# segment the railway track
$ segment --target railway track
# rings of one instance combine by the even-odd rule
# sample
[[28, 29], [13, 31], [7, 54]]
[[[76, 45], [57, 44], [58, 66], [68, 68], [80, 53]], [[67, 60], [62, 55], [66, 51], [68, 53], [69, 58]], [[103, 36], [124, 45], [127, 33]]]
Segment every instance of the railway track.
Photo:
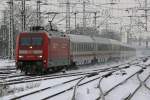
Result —
[[[63, 93], [67, 91], [71, 90], [75, 87], [74, 86], [78, 80], [80, 80], [83, 76], [80, 77], [72, 80], [71, 80], [64, 82], [63, 83], [48, 87], [42, 89], [29, 93], [19, 96], [15, 97], [16, 98], [11, 98], [11, 100], [21, 99], [21, 98], [25, 99], [29, 99], [31, 96], [36, 95], [40, 95], [38, 93], [42, 94], [40, 93], [46, 93], [46, 91], [54, 90], [54, 89], [58, 90], [54, 92], [49, 92], [49, 94], [45, 97], [46, 96], [42, 97], [42, 96], [39, 98], [38, 99], [44, 100], [49, 99], [53, 97]], [[81, 84], [80, 85], [80, 86], [86, 84], [90, 82], [94, 82], [93, 81], [98, 79], [101, 77], [97, 76], [96, 78], [93, 78]], [[61, 87], [61, 91], [60, 89], [55, 89], [57, 88], [55, 87]], [[66, 87], [67, 85], [67, 89]], [[63, 88], [64, 87], [66, 88]], [[50, 94], [52, 95], [49, 95]]]
[[[101, 88], [102, 87], [99, 87], [99, 91], [100, 89], [101, 93], [100, 96], [95, 100], [101, 100], [99, 99], [105, 100], [105, 97], [111, 92], [113, 92], [113, 90], [120, 86], [124, 84], [129, 80], [135, 76], [137, 76], [137, 78], [140, 83], [135, 90], [122, 100], [131, 100], [131, 99], [139, 89], [143, 86], [147, 88], [149, 91], [150, 89], [146, 84], [146, 81], [150, 78], [150, 74], [146, 77], [144, 81], [141, 80], [139, 76], [143, 71], [144, 71], [142, 67], [141, 66], [142, 69], [133, 74], [127, 78], [123, 81], [115, 85], [104, 93], [103, 92]], [[99, 82], [99, 86], [100, 86], [100, 84]]]
[[[91, 69], [92, 71], [85, 72], [81, 71], [77, 72], [62, 73], [58, 74], [57, 73], [55, 74], [51, 74], [39, 76], [28, 76], [21, 74], [17, 75], [19, 74], [15, 75], [11, 75], [7, 76], [9, 75], [0, 76], [0, 77], [3, 81], [4, 78], [5, 82], [6, 83], [0, 82], [0, 86], [1, 84], [5, 85], [3, 84], [7, 85], [20, 84], [20, 83], [33, 82], [43, 80], [53, 79], [56, 78], [66, 77], [75, 76], [84, 75], [97, 71], [95, 72], [99, 71], [103, 71], [102, 72], [106, 70], [112, 70], [121, 66], [121, 67], [123, 66], [123, 68], [126, 67], [130, 66], [131, 65], [130, 63], [132, 63], [132, 65], [135, 64], [133, 65], [137, 65], [137, 62], [135, 63], [132, 62], [138, 59], [136, 59], [132, 60], [132, 61], [121, 64], [115, 65], [117, 66], [112, 66], [108, 68], [103, 68]], [[126, 65], [124, 66], [122, 65]]]
[[[44, 80], [54, 79], [58, 78], [67, 77], [76, 76], [87, 75], [91, 73], [99, 71], [100, 72], [102, 72], [114, 70], [118, 69], [118, 65], [117, 67], [115, 66], [116, 67], [108, 68], [94, 70], [87, 72], [82, 72], [84, 71], [78, 72], [68, 73], [58, 74], [50, 75], [36, 76], [34, 77], [30, 76], [26, 76], [22, 78], [10, 80], [7, 81], [6, 79], [5, 82], [6, 83], [0, 82], [0, 85], [3, 85], [1, 84], [6, 85], [12, 85], [17, 84], [30, 82], [34, 82]], [[19, 76], [17, 77], [22, 77], [20, 76]], [[24, 76], [23, 74], [22, 76]]]
[[[48, 87], [35, 91], [31, 93], [30, 91], [30, 93], [19, 96], [14, 97], [16, 98], [11, 98], [12, 100], [24, 98], [27, 98], [34, 94], [37, 95], [35, 94], [45, 92], [46, 94], [45, 90], [46, 91], [50, 89], [52, 89], [52, 87], [55, 87], [56, 89], [56, 85], [58, 88], [58, 86], [61, 87], [59, 86], [63, 87], [65, 86], [61, 86], [65, 84], [63, 83], [68, 84], [68, 83], [69, 82], [73, 82], [74, 84], [66, 89], [67, 88], [57, 91], [57, 92], [47, 96], [43, 98], [40, 99], [44, 100], [49, 99], [56, 96], [60, 94], [63, 94], [65, 92], [73, 89], [75, 84], [77, 81], [78, 80], [82, 78], [83, 76], [80, 77], [76, 79], [73, 79], [72, 81], [65, 82], [58, 85], [59, 84], [52, 86]], [[113, 72], [123, 69], [127, 68], [129, 67], [124, 67], [118, 68], [120, 67], [115, 67], [115, 69], [110, 68], [110, 70], [105, 70], [102, 72], [107, 72], [106, 75], [113, 71]], [[96, 77], [89, 80], [81, 84], [78, 85], [81, 86], [89, 83], [99, 79], [101, 76], [96, 76]], [[97, 71], [97, 73], [100, 73], [102, 71]], [[85, 77], [85, 74], [84, 75]], [[70, 84], [72, 83], [69, 83]]]
[[137, 78], [140, 83], [138, 87], [131, 93], [123, 100], [131, 100], [134, 96], [139, 90], [141, 87], [142, 89], [142, 85], [143, 86], [150, 91], [150, 88], [146, 85], [146, 81], [150, 78], [150, 74], [146, 77], [144, 81], [141, 80], [139, 74], [137, 74]]
[[2, 76], [11, 74], [12, 73], [16, 73], [16, 68], [13, 66], [5, 66], [5, 68], [0, 68], [0, 78], [4, 78]]
[[[79, 87], [90, 83], [100, 79], [102, 77], [108, 77], [114, 73], [115, 72], [123, 69], [125, 68], [118, 68], [118, 70], [112, 71], [109, 72], [102, 75], [99, 75], [99, 77], [97, 77], [91, 80], [86, 81], [81, 83], [79, 81], [80, 84], [77, 83], [76, 85], [78, 84]], [[40, 100], [47, 100], [52, 98], [56, 96], [66, 92], [66, 91], [70, 91], [71, 90], [75, 87], [77, 86], [73, 86], [74, 87], [71, 87], [56, 94], [51, 95], [46, 97]], [[76, 100], [74, 99], [72, 98], [72, 100]], [[84, 80], [84, 77], [83, 78]], [[80, 79], [80, 81], [81, 81], [81, 80]]]
[[[95, 100], [100, 100], [101, 98], [106, 96], [116, 88], [125, 83], [127, 82], [125, 81], [127, 81], [136, 75], [140, 72], [141, 72], [141, 69], [137, 71], [131, 75], [121, 82], [115, 85], [108, 90], [104, 93], [100, 94], [100, 96]], [[98, 88], [100, 89], [98, 90], [102, 91], [101, 87]], [[100, 82], [99, 81], [99, 86], [100, 86]]]
[[[116, 71], [126, 68], [130, 67], [129, 66], [138, 64], [136, 61], [136, 63], [132, 63], [132, 61], [131, 62], [132, 64], [128, 63], [130, 62], [124, 64], [120, 64], [120, 65], [114, 66], [110, 68], [100, 69], [93, 70], [92, 72], [88, 72], [84, 73], [83, 72], [67, 73], [59, 74], [49, 75], [37, 76], [33, 77], [29, 76], [25, 76], [24, 78], [20, 78], [19, 80], [11, 80], [5, 81], [5, 84], [4, 83], [0, 83], [2, 86], [2, 84], [4, 85], [11, 85], [23, 83], [29, 82], [33, 82], [37, 81], [46, 80], [60, 78], [64, 77], [79, 76], [78, 78], [72, 79], [62, 83], [51, 86], [35, 91], [34, 91], [31, 93], [26, 94], [18, 96], [14, 97], [16, 98], [10, 98], [13, 100], [22, 98], [27, 97], [33, 94], [39, 93], [39, 92], [51, 89], [55, 87], [61, 86], [63, 84], [69, 84], [67, 83], [71, 84], [68, 82], [73, 82], [77, 81], [83, 77], [83, 76], [88, 75], [95, 72], [101, 73], [99, 72], [105, 72]], [[73, 89], [74, 87], [74, 85], [68, 88], [53, 94], [44, 98], [41, 98], [44, 100], [54, 97], [65, 92]], [[95, 78], [84, 83], [78, 85], [81, 86], [90, 82], [92, 82], [99, 79], [102, 76]], [[124, 68], [122, 65], [125, 65]], [[21, 80], [23, 81], [20, 81]]]
[[[92, 72], [82, 72], [68, 73], [52, 75], [37, 76], [33, 77], [29, 76], [25, 76], [25, 77], [19, 79], [18, 81], [18, 78], [15, 82], [15, 80], [11, 81], [13, 80], [7, 80], [9, 81], [5, 80], [0, 82], [0, 86], [3, 86], [4, 88], [9, 86], [10, 88], [11, 84], [13, 88], [14, 86], [12, 85], [16, 85], [17, 87], [17, 84], [26, 83], [24, 85], [28, 83], [33, 83], [31, 82], [35, 83], [33, 82], [39, 82], [44, 80], [45, 82], [45, 80], [56, 79], [57, 78], [58, 79], [63, 77], [67, 77], [80, 76], [80, 77], [84, 75], [88, 75], [89, 74], [97, 71], [101, 72], [110, 71], [110, 70], [113, 71], [111, 70], [121, 69], [117, 67], [119, 66], [115, 66], [111, 68], [106, 68], [102, 69], [92, 70]], [[123, 67], [121, 68], [123, 68], [127, 67], [125, 66]], [[20, 77], [21, 77], [21, 76], [17, 76]], [[25, 75], [21, 75], [23, 76]]]

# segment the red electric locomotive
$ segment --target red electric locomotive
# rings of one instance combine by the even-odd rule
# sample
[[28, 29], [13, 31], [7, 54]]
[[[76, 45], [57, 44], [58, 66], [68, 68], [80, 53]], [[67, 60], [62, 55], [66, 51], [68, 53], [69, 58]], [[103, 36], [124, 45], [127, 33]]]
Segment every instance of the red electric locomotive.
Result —
[[39, 73], [48, 71], [49, 69], [51, 70], [55, 70], [59, 68], [61, 68], [65, 66], [70, 65], [69, 56], [69, 40], [67, 37], [61, 36], [51, 36], [50, 33], [48, 33], [44, 31], [33, 31], [29, 32], [23, 32], [19, 34], [17, 38], [16, 49], [16, 64], [17, 68], [24, 72], [28, 73]]
[[73, 66], [78, 65], [90, 64], [95, 63], [101, 63], [106, 62], [112, 59], [122, 59], [134, 57], [135, 55], [136, 50], [130, 46], [126, 45], [115, 40], [104, 38], [98, 37], [94, 37], [83, 35], [79, 35], [67, 34], [67, 36], [65, 36], [61, 35], [61, 33], [54, 31], [47, 32], [43, 30], [41, 32], [38, 28], [38, 32], [36, 28], [34, 29], [30, 32], [23, 32], [19, 34], [17, 38], [16, 51], [16, 64], [18, 69], [27, 73], [38, 73], [45, 72], [50, 70], [54, 71], [71, 65]]

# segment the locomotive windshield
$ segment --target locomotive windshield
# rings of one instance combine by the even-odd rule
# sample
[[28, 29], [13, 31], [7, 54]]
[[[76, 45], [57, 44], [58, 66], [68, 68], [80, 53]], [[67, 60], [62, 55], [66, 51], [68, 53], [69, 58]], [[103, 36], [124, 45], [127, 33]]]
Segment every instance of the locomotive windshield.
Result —
[[40, 37], [22, 37], [20, 40], [20, 45], [24, 46], [28, 46], [33, 45], [34, 46], [38, 46], [42, 45], [43, 41], [44, 40]]
[[44, 40], [40, 37], [32, 37], [32, 45], [36, 45], [37, 46], [42, 45], [42, 40]]
[[20, 40], [20, 45], [24, 46], [28, 46], [31, 45], [31, 38], [26, 37], [22, 37]]

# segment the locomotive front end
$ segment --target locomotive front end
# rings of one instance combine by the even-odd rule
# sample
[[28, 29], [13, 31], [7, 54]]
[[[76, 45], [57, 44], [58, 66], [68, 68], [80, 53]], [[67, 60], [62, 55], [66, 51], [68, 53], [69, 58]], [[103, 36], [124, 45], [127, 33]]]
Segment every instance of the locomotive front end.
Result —
[[18, 39], [18, 43], [17, 54], [16, 52], [17, 56], [16, 55], [17, 59], [17, 63], [16, 64], [18, 69], [19, 69], [24, 72], [28, 73], [29, 71], [29, 73], [42, 72], [46, 70], [47, 66], [47, 58], [45, 54], [46, 52], [45, 42], [45, 38], [43, 34], [41, 34], [35, 33], [37, 34], [29, 33], [21, 33]]

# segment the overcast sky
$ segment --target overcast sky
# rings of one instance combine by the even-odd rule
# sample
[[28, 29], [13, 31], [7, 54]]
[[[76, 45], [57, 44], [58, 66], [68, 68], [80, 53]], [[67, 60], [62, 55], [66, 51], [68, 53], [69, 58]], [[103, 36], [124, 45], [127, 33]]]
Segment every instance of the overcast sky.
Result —
[[[103, 16], [97, 18], [97, 24], [99, 24], [106, 18], [108, 13], [112, 15], [110, 16], [117, 17], [115, 18], [110, 19], [108, 23], [119, 23], [119, 26], [125, 25], [129, 25], [130, 21], [130, 18], [125, 16], [133, 15], [131, 14], [139, 15], [144, 14], [144, 12], [136, 9], [140, 8], [138, 7], [143, 7], [144, 5], [144, 0], [84, 0], [87, 1], [86, 7], [86, 11], [96, 11], [100, 12], [96, 15], [99, 16]], [[40, 0], [43, 2], [47, 2], [51, 4], [47, 6], [41, 6], [42, 11], [57, 11], [62, 12], [66, 11], [65, 8], [64, 4], [59, 5], [61, 4], [58, 3], [63, 3], [67, 1], [65, 0]], [[82, 5], [83, 0], [69, 0], [70, 2], [75, 3], [82, 3], [80, 4], [72, 4], [71, 7], [71, 11], [82, 11]], [[60, 20], [62, 20], [65, 15], [66, 14], [61, 14], [55, 17], [57, 18], [54, 21], [54, 23], [58, 23], [59, 21], [60, 27], [65, 28], [65, 24], [64, 26], [65, 20], [61, 22]], [[8, 6], [6, 2], [10, 0], [0, 0], [0, 11], [2, 12], [3, 9]], [[93, 18], [94, 14], [87, 14], [87, 17], [89, 17], [89, 19], [87, 19], [87, 24], [91, 26], [93, 25]], [[82, 14], [78, 14], [78, 19], [77, 23], [80, 24], [82, 24]], [[74, 15], [71, 15], [71, 27], [74, 27]], [[35, 1], [37, 0], [32, 0], [30, 1], [29, 5], [31, 5], [35, 6]], [[113, 28], [117, 29], [118, 26], [116, 25], [110, 25], [109, 24], [110, 28], [115, 29]], [[125, 11], [125, 10], [129, 8], [134, 8], [133, 10]], [[112, 1], [117, 4], [112, 5], [110, 4]], [[144, 18], [141, 18], [141, 21], [144, 21]], [[2, 14], [2, 13], [1, 13], [0, 18], [1, 20]], [[148, 1], [148, 7], [149, 5], [149, 0]], [[88, 1], [91, 3], [89, 5]], [[13, 1], [17, 2], [15, 0]], [[104, 27], [103, 25], [102, 27]], [[31, 2], [32, 1], [32, 4]]]

